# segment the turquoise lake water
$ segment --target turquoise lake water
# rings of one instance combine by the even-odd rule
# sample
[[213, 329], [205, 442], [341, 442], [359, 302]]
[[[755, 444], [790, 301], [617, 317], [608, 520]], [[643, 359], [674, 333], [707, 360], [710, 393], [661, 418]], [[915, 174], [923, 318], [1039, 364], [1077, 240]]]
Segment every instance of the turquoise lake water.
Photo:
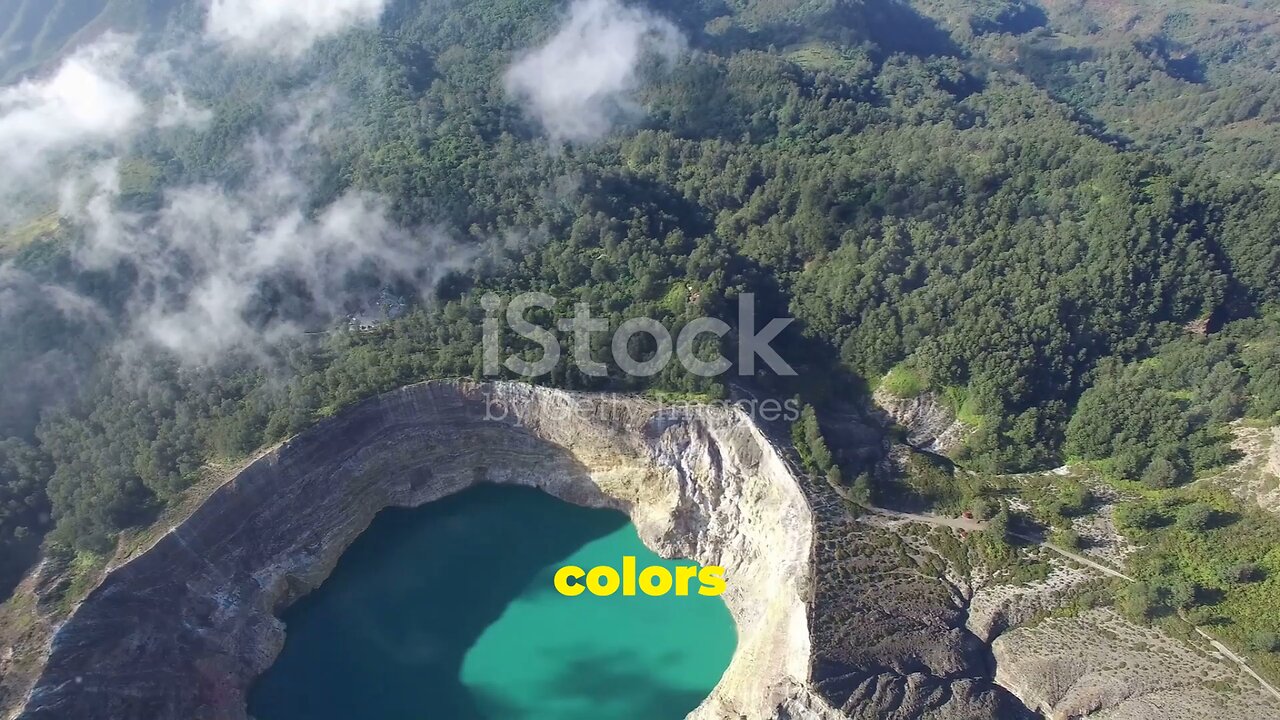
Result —
[[707, 697], [728, 664], [736, 644], [734, 624], [722, 600], [697, 595], [656, 597], [563, 597], [552, 588], [553, 573], [564, 565], [621, 567], [622, 556], [637, 556], [638, 567], [692, 565], [660, 559], [641, 544], [634, 528], [621, 513], [575, 507], [532, 489], [484, 486], [416, 510], [387, 510], [350, 548], [327, 583], [284, 613], [289, 635], [282, 656], [250, 692], [249, 713], [259, 720], [679, 720]]

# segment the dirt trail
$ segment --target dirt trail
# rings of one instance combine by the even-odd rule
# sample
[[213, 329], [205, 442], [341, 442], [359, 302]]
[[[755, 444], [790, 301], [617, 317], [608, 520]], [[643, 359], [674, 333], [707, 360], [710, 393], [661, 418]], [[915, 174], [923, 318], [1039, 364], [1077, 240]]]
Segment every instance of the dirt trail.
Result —
[[1036, 543], [1043, 547], [1067, 558], [1079, 564], [1095, 569], [1108, 575], [1132, 583], [1137, 581], [1135, 579], [1119, 571], [1090, 559], [1082, 555], [1046, 541], [1039, 541], [1031, 537], [1015, 533], [1015, 536], [1026, 541]]
[[[981, 532], [987, 529], [991, 523], [963, 517], [956, 518], [926, 513], [910, 513], [871, 507], [865, 508], [876, 515], [902, 520], [923, 523], [937, 526], [963, 530], [969, 532]], [[1119, 571], [1090, 559], [1085, 556], [1049, 542], [1030, 536], [1014, 532], [1014, 537], [1043, 547], [1082, 565], [1090, 567], [1113, 577], [1130, 582], [1136, 582], [1133, 578]]]
[[[901, 520], [925, 523], [930, 525], [964, 530], [968, 532], [979, 532], [989, 528], [989, 523], [966, 518], [954, 518], [924, 513], [908, 513], [872, 507], [865, 507], [868, 511], [880, 516]], [[1105, 574], [1130, 583], [1136, 582], [1135, 579], [1119, 571], [1052, 543], [1021, 534], [1014, 534], [1017, 538], [1034, 543], [1084, 566], [1092, 568]], [[1199, 627], [1193, 625], [1193, 629], [1208, 642], [1225, 658], [1235, 663], [1258, 682], [1264, 690], [1280, 700], [1280, 690], [1269, 683], [1248, 665], [1247, 661]]]
[[986, 530], [989, 524], [978, 520], [961, 517], [955, 518], [925, 513], [910, 513], [891, 510], [881, 508], [864, 506], [869, 511], [877, 515], [902, 520], [925, 523], [931, 525], [963, 530], [970, 532], [980, 532]]
[[1211, 636], [1205, 631], [1198, 627], [1194, 627], [1195, 631], [1212, 645], [1222, 655], [1237, 664], [1260, 684], [1262, 688], [1280, 700], [1280, 691], [1264, 679], [1249, 666], [1246, 660], [1235, 653], [1222, 643]]

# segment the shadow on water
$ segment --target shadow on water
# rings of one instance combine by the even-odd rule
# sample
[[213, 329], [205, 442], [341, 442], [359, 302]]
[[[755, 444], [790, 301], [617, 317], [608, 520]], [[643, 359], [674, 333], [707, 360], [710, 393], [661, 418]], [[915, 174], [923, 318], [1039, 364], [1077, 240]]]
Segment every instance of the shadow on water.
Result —
[[[621, 513], [578, 508], [528, 488], [483, 486], [415, 510], [387, 509], [347, 552], [328, 582], [284, 613], [289, 637], [281, 657], [250, 693], [249, 712], [258, 720], [349, 720], [353, 718], [484, 720], [519, 717], [504, 713], [500, 697], [477, 698], [459, 681], [462, 660], [475, 641], [537, 577], [587, 543], [613, 533], [628, 523]], [[624, 659], [611, 658], [609, 663], [566, 663], [561, 690], [583, 693], [663, 693], [639, 667], [629, 672]], [[690, 709], [702, 698], [691, 698]]]
[[[540, 660], [560, 668], [546, 688], [548, 694], [580, 700], [581, 710], [569, 710], [558, 716], [560, 720], [600, 720], [604, 718], [642, 718], [646, 719], [669, 718], [674, 707], [693, 709], [705, 698], [706, 693], [655, 683], [650, 669], [625, 653], [606, 653], [586, 657], [550, 654]], [[507, 720], [524, 720], [536, 716], [504, 696], [500, 691], [484, 691], [479, 699], [489, 717]]]

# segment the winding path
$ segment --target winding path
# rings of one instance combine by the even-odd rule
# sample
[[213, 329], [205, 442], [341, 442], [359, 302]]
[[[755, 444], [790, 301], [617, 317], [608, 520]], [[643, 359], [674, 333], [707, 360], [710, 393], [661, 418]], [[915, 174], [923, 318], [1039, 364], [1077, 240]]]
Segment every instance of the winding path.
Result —
[[[990, 523], [966, 518], [956, 518], [924, 513], [907, 513], [863, 505], [864, 509], [879, 516], [912, 522], [918, 522], [936, 526], [964, 530], [968, 532], [981, 532], [989, 527]], [[1112, 577], [1131, 583], [1137, 582], [1135, 579], [1119, 571], [1055, 544], [1015, 532], [1014, 537], [1036, 544], [1071, 560], [1081, 565], [1089, 567]], [[1225, 658], [1235, 663], [1259, 683], [1265, 691], [1280, 699], [1280, 691], [1268, 682], [1249, 666], [1247, 661], [1198, 626], [1192, 625], [1194, 631], [1207, 641]]]
[[1067, 558], [1079, 564], [1095, 569], [1108, 575], [1132, 583], [1137, 581], [1135, 579], [1115, 569], [1090, 559], [1085, 556], [1047, 541], [1041, 541], [1029, 536], [1015, 533], [1014, 536], [1026, 541], [1038, 544], [1043, 547]]
[[961, 517], [956, 518], [926, 513], [910, 513], [897, 511], [865, 505], [861, 506], [866, 510], [877, 515], [906, 521], [923, 523], [935, 526], [946, 527], [972, 532], [980, 532], [988, 529], [989, 523], [973, 519]]

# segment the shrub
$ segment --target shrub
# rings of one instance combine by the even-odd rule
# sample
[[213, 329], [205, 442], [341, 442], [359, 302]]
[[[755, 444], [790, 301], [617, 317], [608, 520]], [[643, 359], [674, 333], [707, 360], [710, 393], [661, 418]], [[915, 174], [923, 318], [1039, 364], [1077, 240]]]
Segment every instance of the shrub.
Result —
[[1250, 648], [1255, 651], [1260, 652], [1275, 653], [1280, 652], [1280, 634], [1268, 631], [1261, 631], [1253, 634], [1250, 640]]
[[1148, 531], [1169, 525], [1169, 518], [1161, 508], [1149, 503], [1135, 503], [1123, 506], [1116, 512], [1116, 519], [1122, 528], [1133, 530]]
[[890, 370], [881, 380], [880, 387], [886, 392], [898, 398], [909, 399], [917, 397], [927, 389], [928, 385], [918, 371], [905, 365], [899, 365]]
[[1070, 550], [1077, 550], [1083, 548], [1083, 540], [1079, 533], [1072, 529], [1064, 529], [1054, 533], [1051, 539], [1053, 543]]
[[1251, 563], [1248, 562], [1235, 565], [1228, 569], [1224, 574], [1224, 581], [1235, 583], [1251, 583], [1258, 582], [1265, 579], [1265, 573], [1261, 566], [1256, 563]]

